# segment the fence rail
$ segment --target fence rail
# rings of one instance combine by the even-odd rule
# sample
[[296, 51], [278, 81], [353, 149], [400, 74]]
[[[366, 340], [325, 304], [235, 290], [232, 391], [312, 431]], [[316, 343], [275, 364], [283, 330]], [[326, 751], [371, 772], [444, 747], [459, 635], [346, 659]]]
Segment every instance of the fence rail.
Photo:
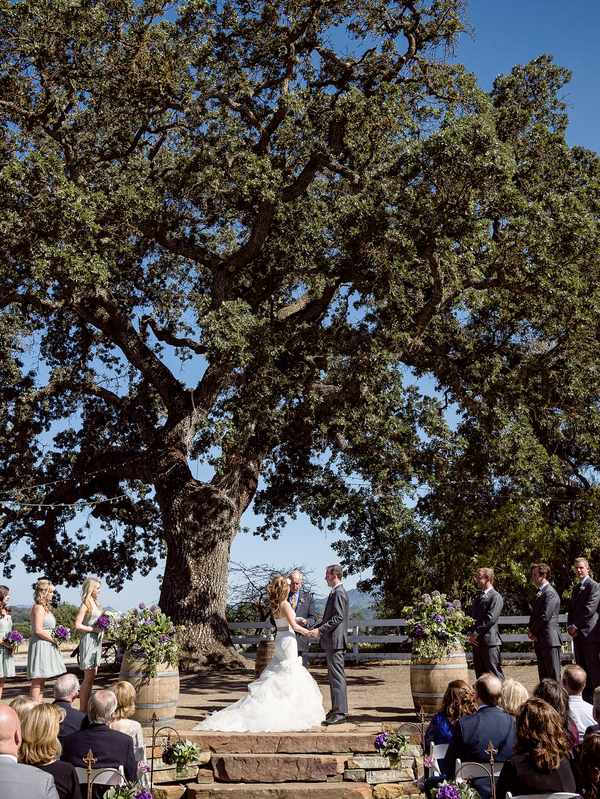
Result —
[[[357, 662], [361, 660], [411, 660], [411, 653], [359, 652], [359, 645], [369, 643], [401, 643], [408, 640], [408, 636], [401, 633], [377, 634], [368, 631], [387, 627], [401, 629], [406, 628], [406, 621], [402, 619], [375, 619], [350, 619], [348, 626], [348, 641], [352, 646], [352, 651], [346, 653], [346, 659]], [[255, 635], [232, 635], [233, 644], [246, 645], [255, 645], [271, 637], [273, 628], [269, 620], [262, 622], [229, 623], [229, 630], [256, 630]], [[511, 626], [528, 625], [530, 616], [502, 616], [499, 620], [499, 626]], [[504, 642], [532, 643], [526, 634], [506, 634], [501, 635]], [[511, 652], [505, 654], [512, 659], [533, 659], [534, 652]], [[568, 642], [565, 657], [573, 659], [573, 646], [572, 641], [565, 631], [563, 637]], [[315, 659], [325, 657], [322, 651], [310, 651], [309, 659]], [[566, 625], [567, 614], [560, 614], [559, 622]], [[245, 657], [252, 658], [256, 656], [252, 653], [245, 653]], [[471, 653], [466, 653], [467, 661], [472, 659]], [[367, 631], [361, 635], [360, 630]]]

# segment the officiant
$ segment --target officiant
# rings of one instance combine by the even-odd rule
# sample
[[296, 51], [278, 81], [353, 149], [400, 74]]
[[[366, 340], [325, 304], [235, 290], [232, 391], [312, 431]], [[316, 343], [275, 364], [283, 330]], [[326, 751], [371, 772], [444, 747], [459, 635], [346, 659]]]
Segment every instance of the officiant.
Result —
[[[299, 571], [294, 571], [290, 573], [288, 580], [290, 589], [288, 600], [296, 617], [296, 621], [299, 626], [311, 628], [316, 621], [316, 615], [314, 599], [312, 595], [302, 589], [302, 584], [303, 580], [302, 575]], [[308, 655], [310, 639], [306, 636], [296, 633], [296, 638], [298, 646], [298, 653], [301, 657], [304, 668], [308, 668]], [[270, 622], [275, 625], [274, 618], [271, 616]]]

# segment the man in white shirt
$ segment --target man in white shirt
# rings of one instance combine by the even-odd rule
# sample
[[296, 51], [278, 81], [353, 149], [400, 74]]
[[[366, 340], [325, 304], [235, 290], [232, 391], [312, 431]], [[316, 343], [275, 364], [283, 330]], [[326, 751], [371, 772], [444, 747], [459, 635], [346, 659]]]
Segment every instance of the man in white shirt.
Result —
[[34, 767], [17, 763], [17, 756], [21, 740], [19, 719], [15, 711], [7, 705], [0, 705], [0, 796], [4, 799], [59, 799], [52, 775]]
[[587, 676], [585, 672], [580, 666], [574, 665], [570, 665], [564, 670], [562, 682], [569, 696], [569, 702], [570, 714], [577, 727], [579, 735], [579, 743], [581, 743], [587, 728], [596, 723], [593, 714], [593, 706], [584, 700], [582, 696], [583, 691], [586, 684]]

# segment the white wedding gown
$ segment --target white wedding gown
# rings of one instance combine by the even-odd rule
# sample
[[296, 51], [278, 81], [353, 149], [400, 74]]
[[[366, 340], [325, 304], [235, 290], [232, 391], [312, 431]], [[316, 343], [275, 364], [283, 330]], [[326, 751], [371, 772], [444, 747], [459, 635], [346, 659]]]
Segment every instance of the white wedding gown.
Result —
[[296, 637], [287, 619], [275, 619], [277, 630], [275, 642], [275, 654], [258, 679], [249, 684], [247, 695], [230, 706], [210, 715], [193, 729], [207, 731], [248, 732], [276, 732], [305, 730], [320, 725], [325, 718], [322, 696], [317, 684], [302, 663], [298, 654]]

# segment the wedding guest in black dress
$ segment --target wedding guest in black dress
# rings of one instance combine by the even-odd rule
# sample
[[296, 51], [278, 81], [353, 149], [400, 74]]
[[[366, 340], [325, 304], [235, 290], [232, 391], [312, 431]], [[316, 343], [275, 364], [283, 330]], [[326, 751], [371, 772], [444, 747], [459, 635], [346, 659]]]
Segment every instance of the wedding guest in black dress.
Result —
[[507, 792], [511, 792], [514, 796], [536, 793], [567, 792], [577, 791], [568, 753], [569, 743], [565, 734], [562, 721], [556, 711], [544, 700], [535, 697], [528, 700], [521, 705], [515, 717], [516, 727], [514, 742], [514, 754], [506, 760], [498, 779], [496, 794], [497, 799], [506, 799]]
[[600, 732], [593, 732], [586, 734], [580, 748], [581, 752], [579, 762], [578, 791], [587, 799], [600, 799]]
[[60, 799], [81, 799], [80, 785], [74, 766], [70, 763], [59, 760], [61, 753], [61, 745], [58, 739], [58, 733], [65, 711], [53, 704], [43, 703], [36, 706], [29, 711], [23, 721], [21, 728], [22, 741], [20, 748], [20, 762], [33, 766], [54, 776], [54, 783]]

